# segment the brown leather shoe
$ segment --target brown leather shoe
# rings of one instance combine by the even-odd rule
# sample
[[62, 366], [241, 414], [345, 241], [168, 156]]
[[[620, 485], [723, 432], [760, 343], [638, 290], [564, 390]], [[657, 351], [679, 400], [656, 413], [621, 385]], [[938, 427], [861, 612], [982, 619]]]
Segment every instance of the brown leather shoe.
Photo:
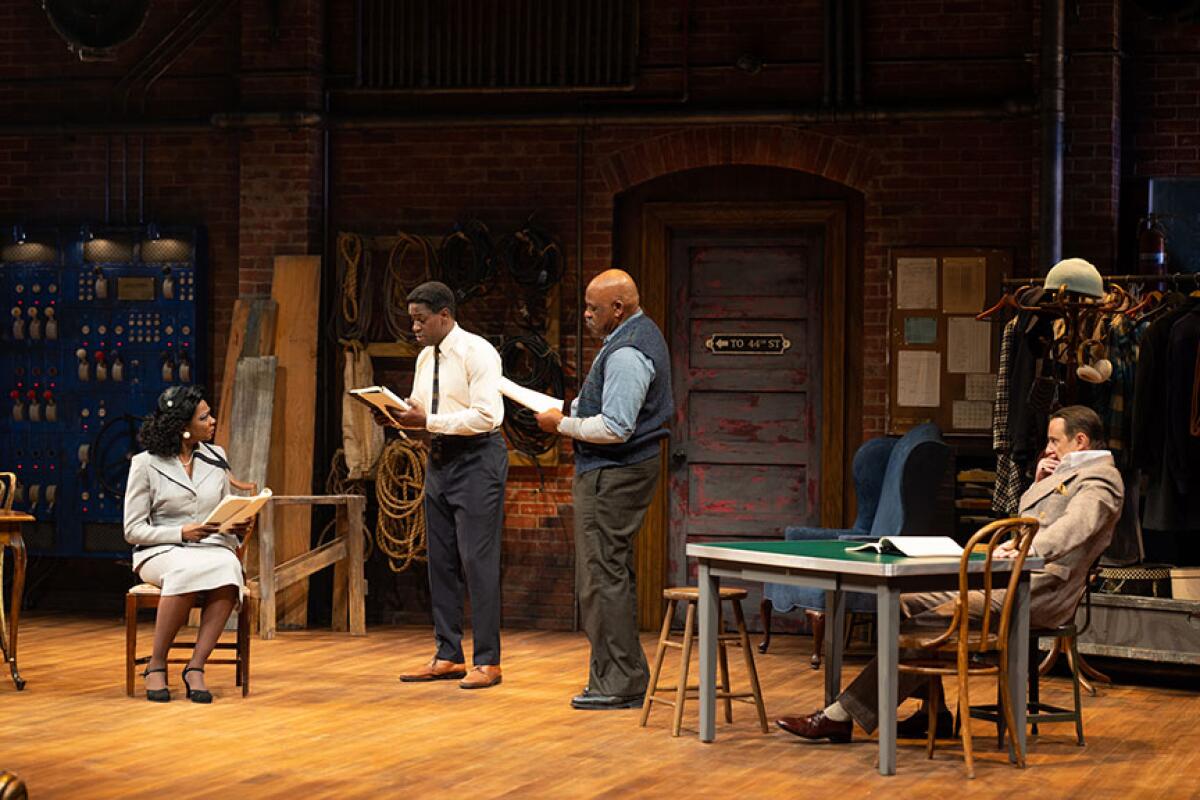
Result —
[[487, 688], [499, 684], [502, 680], [501, 669], [500, 665], [476, 665], [458, 685], [463, 689], [476, 689]]
[[465, 664], [439, 659], [435, 655], [430, 661], [414, 672], [401, 675], [399, 679], [403, 682], [424, 682], [440, 680], [453, 680], [460, 679], [466, 676]]
[[833, 720], [826, 716], [823, 710], [806, 716], [780, 718], [776, 723], [779, 728], [802, 738], [813, 740], [826, 739], [835, 743], [846, 743], [850, 741], [853, 725], [852, 721], [838, 722]]

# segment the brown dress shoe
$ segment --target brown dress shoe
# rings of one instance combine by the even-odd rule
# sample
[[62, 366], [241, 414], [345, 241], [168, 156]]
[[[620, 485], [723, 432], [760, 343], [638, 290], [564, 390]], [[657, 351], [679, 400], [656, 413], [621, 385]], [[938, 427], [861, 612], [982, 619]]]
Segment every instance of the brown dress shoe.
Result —
[[502, 680], [501, 669], [500, 665], [476, 665], [458, 685], [463, 689], [476, 689], [487, 688], [499, 684]]
[[845, 743], [850, 741], [853, 725], [852, 721], [838, 722], [833, 720], [826, 716], [823, 710], [806, 716], [780, 718], [776, 723], [779, 728], [802, 738], [813, 740], [826, 739], [835, 743]]
[[453, 680], [460, 679], [466, 676], [465, 664], [439, 659], [435, 656], [430, 661], [414, 672], [400, 675], [400, 682], [424, 682], [440, 680]]

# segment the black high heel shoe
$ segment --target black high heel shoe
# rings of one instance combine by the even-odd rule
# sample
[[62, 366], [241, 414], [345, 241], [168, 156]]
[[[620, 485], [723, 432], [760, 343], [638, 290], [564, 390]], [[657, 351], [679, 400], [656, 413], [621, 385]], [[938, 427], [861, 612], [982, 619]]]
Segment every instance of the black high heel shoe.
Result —
[[[169, 688], [164, 688], [160, 689], [146, 689], [146, 699], [149, 701], [162, 703], [169, 702], [171, 699]], [[142, 674], [142, 678], [147, 678], [150, 674], [160, 672], [167, 673], [167, 668], [156, 668], [152, 669], [148, 667]]]
[[208, 704], [213, 702], [213, 696], [211, 692], [207, 690], [193, 690], [187, 680], [186, 675], [190, 672], [204, 672], [204, 668], [186, 667], [182, 673], [182, 679], [185, 685], [186, 693], [186, 697], [194, 703]]

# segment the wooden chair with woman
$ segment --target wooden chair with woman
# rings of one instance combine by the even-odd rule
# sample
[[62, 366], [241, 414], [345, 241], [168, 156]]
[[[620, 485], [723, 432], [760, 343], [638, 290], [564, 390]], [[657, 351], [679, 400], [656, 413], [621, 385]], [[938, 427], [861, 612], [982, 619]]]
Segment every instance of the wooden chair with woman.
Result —
[[[208, 444], [215, 432], [215, 420], [199, 386], [173, 386], [162, 393], [152, 414], [143, 422], [138, 441], [147, 449], [132, 459], [125, 495], [125, 539], [134, 546], [133, 569], [143, 583], [127, 596], [127, 691], [132, 694], [132, 675], [135, 664], [145, 664], [146, 698], [153, 702], [170, 701], [167, 670], [170, 649], [182, 647], [192, 650], [181, 675], [187, 698], [196, 703], [212, 703], [213, 697], [206, 684], [204, 670], [230, 615], [246, 595], [241, 553], [253, 523], [252, 519], [228, 529], [204, 521], [232, 490], [229, 465], [221, 448]], [[138, 608], [157, 607], [152, 653], [143, 659], [136, 656], [136, 618]], [[238, 680], [245, 694], [248, 684], [249, 611], [239, 614], [238, 652], [248, 657], [235, 659]], [[202, 607], [199, 627], [194, 643], [174, 641], [193, 607]]]

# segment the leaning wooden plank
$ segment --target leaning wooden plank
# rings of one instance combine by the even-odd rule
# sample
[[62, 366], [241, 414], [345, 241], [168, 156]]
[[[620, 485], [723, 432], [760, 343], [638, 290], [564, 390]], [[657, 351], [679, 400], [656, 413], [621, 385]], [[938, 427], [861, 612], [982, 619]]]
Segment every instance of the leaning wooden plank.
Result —
[[[320, 258], [313, 256], [283, 256], [276, 257], [271, 296], [277, 303], [275, 350], [278, 362], [269, 483], [274, 492], [281, 495], [306, 495], [313, 491], [313, 460], [315, 425]], [[276, 554], [280, 563], [310, 550], [311, 508], [280, 508], [276, 516]], [[278, 593], [277, 600], [280, 628], [305, 627], [307, 617], [307, 580]]]
[[242, 353], [251, 305], [250, 299], [237, 298], [235, 301], [226, 348], [220, 396], [216, 411], [217, 419], [217, 428], [214, 442], [228, 451], [230, 440], [230, 428], [232, 417], [232, 403], [237, 363]]
[[[231, 442], [227, 450], [233, 476], [240, 480], [254, 483], [260, 491], [267, 483], [276, 379], [276, 356], [239, 358], [236, 375], [232, 409], [230, 414], [232, 427]], [[248, 543], [245, 561], [248, 575], [257, 575], [258, 537], [252, 537]]]
[[274, 354], [278, 305], [275, 300], [266, 297], [256, 298], [251, 301], [251, 308], [247, 322], [241, 355], [245, 357], [250, 356], [264, 356]]
[[232, 432], [228, 455], [233, 475], [240, 480], [255, 483], [260, 490], [267, 485], [277, 370], [277, 357], [273, 356], [242, 357], [237, 364], [231, 416]]

